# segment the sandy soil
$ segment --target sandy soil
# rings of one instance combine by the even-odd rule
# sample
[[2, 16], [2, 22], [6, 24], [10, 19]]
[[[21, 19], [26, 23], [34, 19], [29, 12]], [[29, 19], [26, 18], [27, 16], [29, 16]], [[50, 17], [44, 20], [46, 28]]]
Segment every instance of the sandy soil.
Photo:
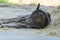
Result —
[[[25, 29], [23, 28], [21, 29], [9, 28], [4, 27], [6, 28], [0, 28], [0, 33], [1, 31], [12, 32], [20, 33], [33, 34], [45, 36], [51, 36], [60, 37], [60, 9], [58, 9], [51, 7], [46, 8], [48, 7], [41, 7], [41, 9], [50, 13], [51, 15], [51, 20], [52, 20], [50, 24], [50, 26], [49, 24], [46, 28], [42, 29]], [[34, 9], [35, 11], [36, 6], [20, 6], [22, 7], [17, 8], [19, 7], [0, 7], [0, 19], [9, 19], [7, 18], [11, 19], [9, 18], [14, 18], [20, 15], [25, 16], [23, 15], [31, 14]]]

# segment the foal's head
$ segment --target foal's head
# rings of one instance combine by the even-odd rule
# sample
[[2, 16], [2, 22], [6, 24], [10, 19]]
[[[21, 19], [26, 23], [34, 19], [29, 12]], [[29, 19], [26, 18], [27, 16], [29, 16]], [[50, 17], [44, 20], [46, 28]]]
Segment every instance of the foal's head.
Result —
[[45, 17], [43, 13], [44, 13], [40, 8], [39, 10], [40, 4], [38, 2], [38, 5], [35, 11], [34, 10], [31, 16], [32, 20], [31, 19], [32, 22], [44, 24], [45, 22]]
[[[36, 9], [36, 10], [33, 11], [30, 17], [29, 23], [31, 27], [31, 28], [35, 28], [39, 29], [40, 28], [44, 28], [48, 25], [48, 21], [51, 21], [50, 20], [49, 14], [50, 16], [50, 14], [45, 12], [40, 9], [38, 8], [40, 8], [40, 4], [38, 2], [38, 5]], [[49, 22], [49, 23], [50, 23], [51, 22]]]

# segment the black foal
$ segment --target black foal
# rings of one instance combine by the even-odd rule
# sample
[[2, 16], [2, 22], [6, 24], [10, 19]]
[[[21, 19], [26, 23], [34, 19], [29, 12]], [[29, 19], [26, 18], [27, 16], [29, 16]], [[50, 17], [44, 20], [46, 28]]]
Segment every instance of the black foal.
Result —
[[51, 21], [50, 14], [47, 12], [45, 12], [40, 9], [39, 10], [40, 4], [38, 2], [38, 5], [35, 11], [33, 11], [30, 17], [30, 18], [29, 22], [30, 20], [29, 24], [31, 28], [37, 28], [35, 29], [45, 28]]

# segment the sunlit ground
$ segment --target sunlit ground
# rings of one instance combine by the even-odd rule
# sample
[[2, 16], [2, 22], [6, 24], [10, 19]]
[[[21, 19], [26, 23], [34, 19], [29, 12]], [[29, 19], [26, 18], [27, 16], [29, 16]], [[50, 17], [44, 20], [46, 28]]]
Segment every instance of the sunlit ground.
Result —
[[[41, 7], [43, 9], [47, 11], [51, 14], [51, 23], [46, 28], [43, 29], [15, 29], [15, 28], [7, 28], [6, 26], [5, 28], [0, 28], [0, 32], [5, 31], [5, 32], [16, 32], [17, 33], [33, 34], [33, 35], [36, 34], [36, 35], [42, 35], [42, 36], [55, 36], [55, 37], [60, 37], [60, 9], [54, 8], [54, 9], [52, 8], [52, 9], [50, 9], [48, 8], [48, 10], [46, 9], [46, 7], [43, 7], [43, 8]], [[14, 7], [9, 7], [7, 8], [8, 7], [4, 8], [2, 7], [0, 8], [1, 10], [0, 11], [6, 10], [4, 12], [0, 12], [1, 13], [4, 15], [3, 13], [5, 13], [6, 16], [6, 13], [11, 13], [10, 16], [12, 13], [22, 13], [22, 10], [23, 10], [23, 13], [29, 13], [32, 12], [33, 10], [35, 10], [36, 6], [34, 6], [32, 5], [32, 6], [26, 6], [24, 5], [24, 6], [22, 6], [22, 8], [20, 7], [20, 9], [17, 7], [14, 6]], [[9, 11], [7, 12], [7, 10]], [[21, 11], [21, 12], [18, 12]], [[29, 10], [27, 11], [27, 10]], [[45, 8], [45, 9], [44, 9]]]
[[60, 5], [60, 0], [9, 0], [8, 2], [12, 3], [23, 4], [35, 4], [40, 3], [41, 5], [50, 6], [56, 6]]

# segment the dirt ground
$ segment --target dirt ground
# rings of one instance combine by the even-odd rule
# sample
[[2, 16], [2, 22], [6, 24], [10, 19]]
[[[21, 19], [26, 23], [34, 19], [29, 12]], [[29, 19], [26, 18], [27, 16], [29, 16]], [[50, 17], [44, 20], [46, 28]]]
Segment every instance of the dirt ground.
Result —
[[[52, 7], [41, 6], [41, 9], [50, 13], [51, 17], [51, 22], [46, 28], [42, 29], [29, 29], [25, 28], [27, 29], [21, 28], [22, 29], [9, 28], [4, 27], [6, 28], [0, 28], [0, 33], [1, 31], [12, 32], [20, 33], [33, 34], [45, 36], [49, 36], [60, 37], [60, 9], [59, 9]], [[25, 6], [21, 6], [17, 7], [16, 6], [12, 7], [14, 6], [8, 7], [0, 7], [0, 19], [8, 19], [16, 17], [20, 15], [25, 16], [23, 15], [31, 14], [34, 9], [35, 11], [36, 6], [30, 5], [32, 6], [28, 5], [23, 5]], [[0, 20], [0, 22], [1, 22], [1, 21]]]

